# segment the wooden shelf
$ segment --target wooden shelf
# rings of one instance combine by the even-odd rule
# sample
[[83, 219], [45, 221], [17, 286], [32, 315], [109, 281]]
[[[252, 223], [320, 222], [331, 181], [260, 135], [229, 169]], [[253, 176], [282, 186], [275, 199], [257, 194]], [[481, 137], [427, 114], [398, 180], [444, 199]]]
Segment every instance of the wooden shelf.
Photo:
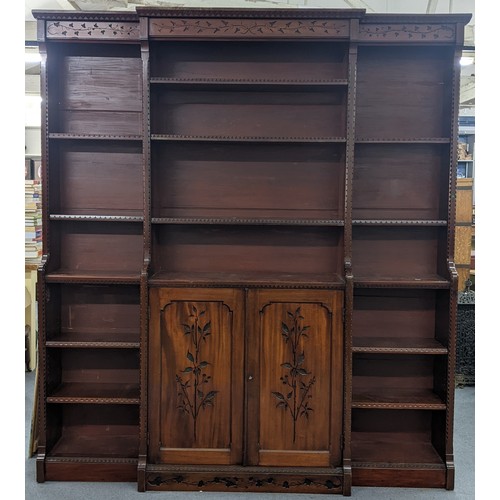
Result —
[[389, 337], [358, 337], [354, 336], [352, 352], [357, 353], [386, 354], [416, 354], [439, 355], [444, 355], [448, 354], [448, 349], [439, 342], [433, 338], [415, 338]]
[[79, 221], [102, 222], [143, 222], [145, 217], [137, 215], [116, 215], [78, 214], [52, 214], [49, 216], [49, 220], [54, 221]]
[[355, 139], [355, 144], [446, 144], [450, 143], [450, 139], [445, 137], [432, 137], [428, 138], [361, 138]]
[[344, 287], [344, 281], [338, 274], [307, 274], [261, 273], [190, 273], [168, 272], [157, 272], [149, 279], [149, 283], [153, 286], [195, 286], [216, 287], [223, 286], [287, 288], [334, 288], [339, 289]]
[[139, 332], [108, 332], [104, 333], [88, 332], [72, 332], [70, 333], [62, 333], [46, 341], [46, 346], [54, 348], [109, 348], [132, 349], [137, 349], [140, 347]]
[[47, 397], [47, 402], [61, 404], [70, 403], [74, 404], [78, 403], [85, 404], [130, 404], [135, 405], [140, 404], [140, 391], [138, 385], [111, 383], [63, 383]]
[[354, 281], [354, 286], [362, 288], [421, 288], [446, 289], [450, 287], [450, 282], [444, 278], [438, 275], [428, 275], [430, 276], [408, 277], [386, 276], [363, 277], [365, 276], [355, 276]]
[[49, 283], [71, 283], [94, 284], [99, 284], [103, 283], [108, 284], [139, 284], [140, 280], [140, 272], [120, 272], [116, 271], [112, 272], [106, 271], [78, 270], [57, 269], [59, 270], [47, 273], [44, 280]]
[[183, 141], [206, 142], [230, 142], [253, 143], [346, 143], [346, 137], [278, 137], [256, 136], [252, 137], [244, 136], [230, 136], [190, 135], [168, 134], [151, 134], [151, 141]]
[[411, 409], [434, 410], [446, 410], [446, 405], [439, 396], [431, 390], [421, 389], [403, 389], [396, 387], [385, 387], [376, 391], [363, 391], [353, 388], [352, 404], [352, 408], [365, 409]]
[[443, 461], [430, 441], [426, 441], [417, 435], [412, 438], [406, 434], [401, 436], [396, 433], [374, 432], [354, 432], [352, 434], [352, 441], [351, 445], [353, 466], [364, 464], [394, 464], [394, 466], [401, 466], [401, 464], [431, 464], [444, 467]]
[[301, 226], [331, 226], [335, 227], [344, 225], [344, 220], [328, 219], [298, 219], [276, 218], [256, 218], [234, 217], [230, 218], [208, 217], [152, 217], [152, 224], [205, 224], [228, 225], [278, 225]]
[[87, 457], [128, 458], [137, 460], [139, 443], [138, 430], [136, 435], [125, 434], [119, 435], [89, 435], [83, 428], [81, 433], [63, 434], [48, 454], [52, 457]]
[[380, 219], [357, 219], [352, 221], [352, 224], [358, 226], [425, 226], [441, 226], [446, 227], [448, 224], [446, 220], [402, 220]]
[[122, 135], [100, 134], [85, 134], [63, 133], [49, 133], [48, 135], [49, 139], [66, 140], [101, 140], [124, 141], [142, 141], [143, 137], [140, 135]]
[[203, 88], [226, 90], [236, 89], [241, 90], [249, 89], [250, 90], [271, 89], [275, 88], [281, 90], [288, 88], [295, 90], [326, 90], [339, 87], [347, 87], [348, 83], [347, 79], [304, 80], [291, 80], [247, 79], [225, 78], [184, 78], [162, 77], [151, 77], [150, 84], [157, 86], [163, 85], [172, 88], [194, 88], [199, 89]]

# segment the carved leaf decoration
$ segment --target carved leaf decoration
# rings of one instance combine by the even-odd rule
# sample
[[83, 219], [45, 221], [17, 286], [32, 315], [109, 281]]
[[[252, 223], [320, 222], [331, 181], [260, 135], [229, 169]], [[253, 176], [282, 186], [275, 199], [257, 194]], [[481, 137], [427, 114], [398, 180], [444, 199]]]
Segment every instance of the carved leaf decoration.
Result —
[[199, 365], [200, 368], [203, 368], [209, 365], [210, 364], [206, 361], [202, 361]]
[[305, 355], [303, 351], [299, 356], [297, 360], [297, 365], [299, 366], [303, 364], [305, 359]]
[[189, 361], [194, 362], [194, 357], [190, 351], [188, 349], [188, 351], [186, 356]]
[[273, 390], [272, 395], [279, 400], [285, 401], [285, 399], [284, 395], [278, 392], [274, 392]]
[[302, 368], [298, 368], [297, 371], [298, 374], [301, 375], [306, 375], [310, 373], [306, 370]]
[[193, 371], [193, 368], [191, 367], [186, 367], [183, 371], [182, 369], [182, 373], [188, 373]]
[[286, 369], [291, 369], [293, 368], [291, 364], [287, 362], [282, 364], [281, 363], [281, 367], [288, 368]]
[[209, 322], [207, 322], [203, 328], [203, 333], [207, 333], [210, 332], [211, 324], [210, 320]]

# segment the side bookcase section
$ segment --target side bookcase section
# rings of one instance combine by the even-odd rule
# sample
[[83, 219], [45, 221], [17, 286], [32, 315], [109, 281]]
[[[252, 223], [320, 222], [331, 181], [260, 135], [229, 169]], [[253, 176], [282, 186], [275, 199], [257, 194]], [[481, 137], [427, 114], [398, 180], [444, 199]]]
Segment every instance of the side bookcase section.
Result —
[[352, 485], [454, 488], [453, 423], [457, 273], [453, 262], [458, 121], [459, 61], [468, 15], [369, 15], [362, 9], [170, 9], [138, 7], [135, 12], [91, 12], [35, 11], [42, 60], [43, 256], [39, 271], [39, 441], [36, 480], [137, 481], [139, 490], [331, 493], [350, 495]]
[[42, 88], [47, 105], [44, 109], [43, 155], [45, 163], [44, 248], [39, 284], [43, 305], [40, 317], [40, 421], [44, 424], [40, 430], [37, 480], [136, 481], [139, 449], [140, 403], [140, 324], [141, 312], [139, 280], [143, 259], [143, 210], [144, 204], [142, 144], [142, 64], [137, 30], [134, 40], [116, 40], [115, 25], [137, 26], [135, 15], [108, 15], [105, 26], [100, 16], [88, 14], [68, 20], [61, 16], [52, 19], [40, 13], [39, 39], [42, 56]]
[[[452, 190], [455, 181], [454, 166], [457, 106], [457, 53], [454, 45], [414, 44], [409, 39], [407, 44], [370, 46], [359, 45], [357, 67], [356, 141], [354, 164], [352, 207], [353, 224], [352, 261], [355, 287], [352, 316], [352, 447], [353, 485], [427, 486], [453, 488], [454, 472], [451, 431], [453, 419], [454, 337], [456, 274], [453, 264], [453, 230], [454, 220]], [[373, 26], [366, 24], [360, 31], [373, 33]], [[421, 36], [423, 27], [414, 29]]]

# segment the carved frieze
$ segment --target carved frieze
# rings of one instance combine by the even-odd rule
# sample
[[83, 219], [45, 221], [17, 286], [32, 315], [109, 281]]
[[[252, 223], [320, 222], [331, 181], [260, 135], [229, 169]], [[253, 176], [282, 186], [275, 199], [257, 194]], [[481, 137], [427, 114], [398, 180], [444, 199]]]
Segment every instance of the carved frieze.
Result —
[[87, 39], [112, 40], [116, 39], [123, 40], [139, 40], [139, 24], [131, 22], [99, 21], [80, 21], [69, 20], [65, 21], [57, 21], [47, 22], [46, 35], [48, 39]]
[[403, 41], [454, 42], [456, 37], [456, 30], [455, 25], [449, 24], [394, 24], [360, 24], [359, 29], [359, 39], [366, 41], [382, 41], [391, 42], [389, 41], [399, 42]]
[[256, 38], [279, 37], [300, 37], [309, 38], [322, 37], [343, 38], [349, 36], [349, 22], [345, 20], [319, 19], [305, 19], [301, 20], [289, 19], [189, 19], [191, 18], [150, 19], [150, 37], [214, 37], [218, 38], [229, 37]]

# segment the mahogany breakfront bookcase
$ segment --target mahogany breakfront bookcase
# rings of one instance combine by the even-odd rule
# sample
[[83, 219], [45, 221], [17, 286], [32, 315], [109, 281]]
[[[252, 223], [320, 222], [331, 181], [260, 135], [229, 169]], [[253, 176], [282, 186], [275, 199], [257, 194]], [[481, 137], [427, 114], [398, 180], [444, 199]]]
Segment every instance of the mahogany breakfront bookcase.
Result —
[[36, 480], [137, 481], [139, 490], [195, 490], [351, 493], [351, 485], [454, 488], [453, 425], [457, 276], [453, 259], [459, 61], [467, 15], [365, 15], [364, 10], [264, 10], [139, 8], [133, 13], [35, 11], [42, 62], [44, 256], [39, 271], [39, 443]]

